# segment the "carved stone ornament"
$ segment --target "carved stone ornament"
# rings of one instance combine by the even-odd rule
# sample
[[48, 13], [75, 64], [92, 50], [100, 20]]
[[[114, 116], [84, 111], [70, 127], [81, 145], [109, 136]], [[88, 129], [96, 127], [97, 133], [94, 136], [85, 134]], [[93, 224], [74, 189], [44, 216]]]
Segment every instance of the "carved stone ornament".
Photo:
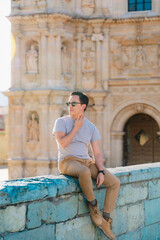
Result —
[[144, 111], [144, 104], [138, 103], [135, 105], [135, 109], [137, 113], [143, 113]]

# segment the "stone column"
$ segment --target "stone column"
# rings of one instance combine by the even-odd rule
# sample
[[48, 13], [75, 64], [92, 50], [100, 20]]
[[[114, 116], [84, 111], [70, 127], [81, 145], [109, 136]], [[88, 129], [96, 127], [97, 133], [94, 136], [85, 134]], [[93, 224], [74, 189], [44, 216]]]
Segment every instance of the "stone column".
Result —
[[102, 0], [95, 0], [95, 15], [99, 15], [98, 16], [102, 14]]
[[49, 150], [49, 157], [51, 161], [50, 166], [50, 174], [56, 174], [58, 171], [57, 167], [58, 159], [58, 150], [56, 140], [54, 135], [52, 135], [52, 132], [56, 119], [60, 117], [64, 108], [64, 96], [61, 91], [58, 93], [53, 93], [53, 94], [50, 98], [50, 110], [49, 108], [50, 115], [49, 113], [50, 119], [50, 125], [49, 123], [50, 128], [49, 133], [50, 131], [49, 137], [50, 135]]
[[125, 133], [126, 132], [111, 132], [111, 152], [110, 167], [118, 167], [123, 165], [123, 137]]
[[14, 121], [12, 126], [14, 126], [14, 128], [10, 130], [14, 132], [14, 135], [12, 135], [12, 140], [14, 141], [13, 158], [21, 160], [23, 158], [22, 153], [23, 134], [23, 128], [22, 130], [23, 122], [22, 124], [23, 114], [23, 109], [22, 100], [22, 96], [15, 96], [14, 99], [14, 103], [13, 110], [14, 118], [12, 120]]
[[[103, 121], [103, 113], [104, 107], [103, 105], [99, 105], [98, 103], [93, 107], [96, 111], [96, 126], [99, 131], [101, 138], [100, 144], [102, 153], [103, 153], [103, 140], [104, 136], [103, 131], [103, 124], [104, 126]], [[95, 101], [96, 103], [96, 98]]]
[[19, 87], [20, 89], [21, 75], [21, 35], [20, 33], [16, 33], [14, 34], [15, 38], [15, 46], [12, 46], [16, 48], [15, 54], [12, 61], [11, 74], [12, 78], [11, 79], [11, 84], [12, 88], [18, 89]]
[[81, 14], [81, 7], [82, 3], [80, 2], [83, 0], [76, 0], [76, 12], [77, 14]]
[[97, 90], [102, 88], [102, 68], [101, 53], [102, 52], [101, 49], [101, 44], [102, 46], [101, 41], [103, 40], [103, 36], [100, 34], [93, 34], [92, 36], [92, 40], [96, 42], [96, 88]]
[[13, 100], [13, 105], [9, 107], [11, 108], [10, 111], [9, 130], [10, 141], [9, 146], [9, 158], [10, 158], [8, 163], [9, 175], [9, 179], [15, 179], [24, 177], [23, 166], [23, 130], [22, 125], [23, 127], [23, 120], [22, 122], [23, 116], [23, 111], [22, 98], [23, 94], [22, 92], [18, 95], [20, 96], [14, 96], [12, 100]]
[[39, 120], [40, 130], [40, 137], [41, 153], [39, 157], [37, 158], [40, 160], [48, 160], [48, 154], [49, 146], [48, 148], [49, 142], [48, 128], [49, 120], [49, 109], [48, 98], [48, 94], [46, 93], [42, 94], [44, 95], [40, 94], [39, 94], [38, 98], [39, 98], [40, 107], [40, 111], [41, 111]]
[[108, 87], [109, 75], [109, 29], [106, 29], [104, 35], [105, 33], [104, 38], [104, 40], [102, 45], [103, 45], [102, 49], [103, 50], [102, 52], [103, 56], [102, 60], [103, 58], [102, 69], [102, 84], [104, 88], [105, 91], [108, 91]]
[[55, 64], [56, 70], [55, 78], [56, 82], [56, 86], [61, 86], [61, 70], [62, 72], [61, 67], [61, 37], [62, 36], [58, 35], [54, 38], [57, 38], [55, 39], [56, 43], [56, 60]]
[[51, 33], [48, 38], [48, 84], [50, 87], [54, 87], [55, 85], [55, 69], [56, 71], [55, 63], [56, 65], [55, 57], [56, 45], [55, 38]]
[[40, 67], [41, 73], [41, 86], [44, 87], [47, 85], [47, 39], [45, 34], [46, 33], [42, 31], [41, 34], [41, 62], [40, 66], [42, 67]]
[[76, 42], [76, 85], [75, 83], [76, 89], [81, 89], [82, 85], [81, 79], [82, 81], [82, 63], [81, 65], [82, 54], [81, 50], [82, 44], [81, 37], [76, 36], [78, 37], [75, 38]]

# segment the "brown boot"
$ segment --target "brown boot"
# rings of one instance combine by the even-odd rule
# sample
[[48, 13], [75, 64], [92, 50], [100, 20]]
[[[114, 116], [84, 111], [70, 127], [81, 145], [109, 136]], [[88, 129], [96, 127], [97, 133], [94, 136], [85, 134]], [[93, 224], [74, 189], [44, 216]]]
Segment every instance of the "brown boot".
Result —
[[111, 228], [112, 224], [112, 220], [110, 217], [108, 221], [106, 221], [103, 217], [103, 222], [101, 227], [100, 225], [100, 228], [107, 237], [112, 240], [116, 238], [115, 237], [113, 233], [112, 232], [112, 226]]
[[101, 226], [102, 224], [102, 218], [103, 220], [102, 215], [99, 209], [99, 207], [97, 202], [96, 200], [96, 204], [97, 205], [93, 206], [89, 203], [90, 213], [91, 218], [95, 225], [97, 226]]

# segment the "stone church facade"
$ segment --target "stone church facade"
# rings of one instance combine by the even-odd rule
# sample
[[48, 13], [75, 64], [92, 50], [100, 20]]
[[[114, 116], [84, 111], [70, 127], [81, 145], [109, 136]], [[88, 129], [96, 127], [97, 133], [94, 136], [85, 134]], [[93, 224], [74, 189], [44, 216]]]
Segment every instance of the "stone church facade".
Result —
[[17, 178], [56, 173], [57, 148], [55, 140], [51, 133], [55, 119], [66, 114], [67, 110], [65, 104], [71, 91], [78, 90], [86, 92], [90, 99], [90, 104], [86, 114], [90, 121], [96, 124], [101, 135], [101, 145], [105, 165], [111, 167], [159, 161], [160, 157], [160, 56], [160, 4], [158, 0], [147, 1], [143, 0], [141, 5], [151, 2], [149, 8], [139, 11], [132, 11], [133, 4], [129, 5], [131, 1], [125, 0], [18, 0], [12, 0], [12, 6], [11, 15], [8, 17], [12, 24], [13, 44], [15, 48], [15, 54], [12, 60], [12, 84], [10, 89], [5, 93], [9, 98], [9, 178]]

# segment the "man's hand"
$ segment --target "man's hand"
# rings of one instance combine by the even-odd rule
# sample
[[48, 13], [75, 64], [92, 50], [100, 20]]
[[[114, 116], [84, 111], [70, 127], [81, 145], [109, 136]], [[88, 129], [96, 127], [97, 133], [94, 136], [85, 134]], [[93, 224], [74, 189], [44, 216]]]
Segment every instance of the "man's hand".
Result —
[[97, 179], [96, 183], [97, 187], [99, 187], [103, 184], [104, 180], [104, 176], [103, 173], [99, 173], [97, 176]]
[[76, 120], [74, 126], [75, 128], [79, 130], [82, 126], [84, 122], [84, 114], [80, 114]]

